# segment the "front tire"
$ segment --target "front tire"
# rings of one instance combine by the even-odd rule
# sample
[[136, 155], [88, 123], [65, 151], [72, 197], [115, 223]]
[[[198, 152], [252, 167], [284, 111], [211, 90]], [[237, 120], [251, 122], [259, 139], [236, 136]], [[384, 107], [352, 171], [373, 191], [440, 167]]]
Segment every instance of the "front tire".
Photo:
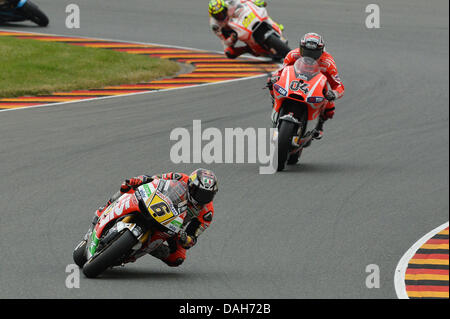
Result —
[[127, 229], [118, 234], [118, 236], [113, 240], [104, 248], [85, 263], [83, 267], [83, 272], [87, 278], [94, 278], [98, 276], [102, 273], [108, 268], [119, 262], [124, 257], [129, 253], [132, 248], [138, 241], [132, 233]]
[[289, 154], [287, 162], [287, 165], [294, 165], [298, 163], [302, 152], [303, 150], [303, 148], [302, 148], [293, 154]]
[[277, 170], [282, 171], [285, 167], [288, 157], [290, 151], [292, 147], [292, 138], [296, 130], [296, 126], [294, 123], [287, 121], [282, 121], [279, 128], [278, 139], [278, 166]]
[[284, 59], [287, 54], [291, 51], [288, 45], [282, 41], [279, 37], [273, 34], [272, 33], [267, 39], [265, 43], [268, 47], [275, 50], [276, 54], [274, 58], [281, 60]]
[[40, 10], [38, 6], [33, 3], [29, 1], [28, 1], [20, 8], [25, 17], [27, 18], [38, 25], [42, 27], [46, 27], [49, 23], [49, 20], [47, 16]]
[[88, 241], [84, 240], [80, 242], [74, 250], [73, 255], [73, 259], [76, 265], [78, 265], [81, 269], [87, 260], [86, 255], [86, 248], [87, 242]]

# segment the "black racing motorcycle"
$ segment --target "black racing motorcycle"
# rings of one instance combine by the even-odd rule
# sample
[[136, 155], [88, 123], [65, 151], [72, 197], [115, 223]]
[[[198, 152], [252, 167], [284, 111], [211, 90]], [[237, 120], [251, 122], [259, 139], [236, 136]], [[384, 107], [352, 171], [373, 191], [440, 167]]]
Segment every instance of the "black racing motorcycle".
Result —
[[32, 2], [28, 0], [0, 0], [0, 23], [11, 22], [19, 22], [29, 20], [33, 22], [42, 27], [49, 25], [49, 20], [47, 16], [41, 11], [37, 5]]

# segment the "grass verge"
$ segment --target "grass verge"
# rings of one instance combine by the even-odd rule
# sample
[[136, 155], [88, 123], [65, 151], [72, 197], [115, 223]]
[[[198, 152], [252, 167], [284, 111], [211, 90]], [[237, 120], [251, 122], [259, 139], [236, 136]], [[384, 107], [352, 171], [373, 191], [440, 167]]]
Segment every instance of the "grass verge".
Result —
[[62, 43], [45, 42], [29, 39], [19, 39], [11, 37], [0, 37], [0, 98], [47, 94], [59, 91], [67, 92], [74, 90], [102, 88], [110, 85], [133, 84], [170, 76], [176, 74], [180, 68], [178, 64], [170, 60], [152, 58], [148, 56], [138, 55], [109, 50], [76, 46]]

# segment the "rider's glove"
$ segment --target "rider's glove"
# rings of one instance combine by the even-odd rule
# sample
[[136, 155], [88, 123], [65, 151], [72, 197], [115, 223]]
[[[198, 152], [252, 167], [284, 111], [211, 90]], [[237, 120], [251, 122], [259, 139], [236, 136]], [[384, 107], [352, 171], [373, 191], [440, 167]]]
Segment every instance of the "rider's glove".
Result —
[[326, 109], [325, 110], [323, 114], [322, 113], [322, 117], [325, 121], [326, 120], [333, 118], [333, 117], [335, 113], [335, 109], [333, 106], [332, 108]]
[[266, 87], [268, 87], [271, 91], [273, 88], [273, 84], [277, 82], [279, 80], [280, 76], [270, 76], [270, 78], [269, 76], [267, 80]]
[[333, 101], [336, 100], [337, 96], [336, 92], [333, 90], [327, 90], [329, 91], [325, 94], [325, 98], [329, 101]]
[[119, 192], [126, 193], [132, 189], [133, 187], [133, 189], [138, 187], [144, 183], [144, 176], [141, 176], [137, 177], [125, 180], [122, 184]]
[[185, 249], [188, 249], [195, 245], [196, 241], [195, 237], [187, 235], [186, 232], [183, 231], [179, 233], [179, 241], [180, 245]]
[[238, 38], [237, 34], [234, 31], [229, 37], [225, 39], [225, 44], [228, 46], [232, 46], [237, 42]]
[[270, 89], [268, 90], [273, 90], [273, 83], [270, 76], [269, 78], [268, 76], [266, 83], [266, 87]]
[[267, 5], [266, 1], [264, 0], [254, 0], [254, 4], [260, 7], [266, 7]]

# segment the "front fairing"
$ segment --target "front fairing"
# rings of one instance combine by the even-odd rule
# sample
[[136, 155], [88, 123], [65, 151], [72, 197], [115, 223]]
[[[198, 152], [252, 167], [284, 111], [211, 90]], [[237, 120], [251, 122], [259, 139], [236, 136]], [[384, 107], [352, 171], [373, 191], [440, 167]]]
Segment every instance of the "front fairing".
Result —
[[165, 231], [170, 235], [175, 235], [181, 230], [186, 214], [187, 202], [186, 197], [187, 187], [184, 182], [176, 181], [157, 180], [150, 183], [142, 185], [136, 189], [141, 197], [144, 204], [148, 211], [148, 216], [153, 222], [160, 226], [159, 228]]
[[236, 33], [240, 41], [244, 42], [251, 47], [259, 46], [252, 37], [253, 31], [263, 20], [272, 25], [273, 21], [268, 17], [267, 10], [264, 8], [259, 7], [251, 3], [245, 3], [243, 4], [238, 4], [235, 8], [228, 23], [228, 24]]
[[137, 199], [134, 194], [125, 193], [114, 202], [109, 205], [101, 214], [98, 219], [94, 228], [89, 236], [88, 245], [88, 258], [92, 257], [96, 251], [100, 241], [106, 230], [111, 228], [118, 220], [129, 214], [140, 211], [139, 204]]
[[308, 119], [306, 131], [313, 129], [316, 125], [321, 111], [326, 103], [323, 93], [324, 88], [327, 84], [327, 79], [322, 73], [312, 74], [312, 76], [307, 76], [298, 72], [293, 66], [286, 66], [283, 70], [278, 81], [274, 84], [273, 89], [275, 100], [274, 108], [277, 114], [279, 113], [284, 103], [287, 99], [295, 101], [299, 103], [307, 106], [307, 119]]

